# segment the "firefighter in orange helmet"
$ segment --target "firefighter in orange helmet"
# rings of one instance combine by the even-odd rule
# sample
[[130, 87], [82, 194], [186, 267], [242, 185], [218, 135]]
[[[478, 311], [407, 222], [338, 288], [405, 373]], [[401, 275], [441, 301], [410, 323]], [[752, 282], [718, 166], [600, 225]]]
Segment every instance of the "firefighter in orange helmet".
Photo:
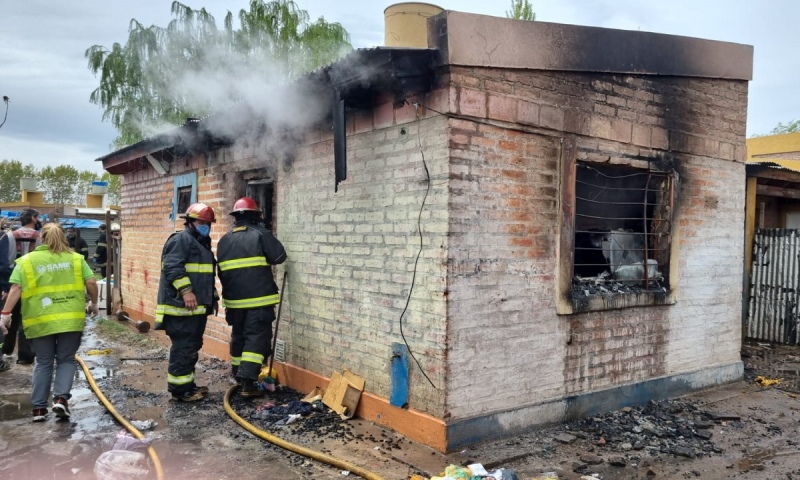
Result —
[[261, 392], [256, 383], [262, 365], [270, 354], [272, 331], [272, 323], [275, 319], [275, 306], [279, 301], [278, 288], [273, 278], [272, 265], [283, 263], [287, 259], [284, 247], [261, 222], [260, 210], [253, 199], [244, 197], [236, 201], [231, 215], [236, 219], [233, 228], [220, 239], [217, 246], [219, 276], [222, 287], [223, 303], [226, 309], [226, 320], [232, 327], [230, 350], [232, 361], [232, 372], [240, 385], [240, 395], [247, 397], [261, 396]]
[[217, 309], [218, 296], [215, 287], [215, 260], [211, 249], [210, 228], [215, 221], [214, 209], [203, 203], [196, 203], [189, 206], [185, 214], [180, 217], [185, 219], [184, 230], [171, 235], [164, 245], [161, 258], [162, 264], [155, 319], [157, 329], [164, 329], [172, 344], [169, 356], [167, 382], [168, 390], [176, 401], [200, 401], [208, 392], [207, 387], [198, 387], [195, 382], [195, 368], [202, 345], [208, 315]]

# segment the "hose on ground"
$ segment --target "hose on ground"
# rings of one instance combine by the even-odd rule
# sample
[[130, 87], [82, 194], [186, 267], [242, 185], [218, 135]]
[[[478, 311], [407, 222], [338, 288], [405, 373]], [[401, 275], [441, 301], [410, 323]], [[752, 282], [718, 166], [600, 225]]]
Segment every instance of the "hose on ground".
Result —
[[[145, 439], [144, 435], [124, 418], [117, 411], [99, 388], [90, 372], [88, 367], [80, 357], [76, 354], [75, 358], [80, 365], [93, 391], [112, 416], [121, 424], [136, 438], [140, 440]], [[158, 480], [164, 480], [164, 474], [160, 460], [152, 446], [148, 446], [147, 450], [149, 456], [153, 463]]]
[[282, 448], [329, 465], [348, 471], [365, 479], [370, 480], [384, 480], [382, 477], [361, 467], [332, 456], [292, 443], [277, 437], [257, 428], [239, 416], [232, 408], [230, 404], [230, 397], [235, 390], [240, 387], [234, 384], [225, 394], [224, 399], [224, 406], [225, 410], [232, 419], [246, 430], [260, 438]]

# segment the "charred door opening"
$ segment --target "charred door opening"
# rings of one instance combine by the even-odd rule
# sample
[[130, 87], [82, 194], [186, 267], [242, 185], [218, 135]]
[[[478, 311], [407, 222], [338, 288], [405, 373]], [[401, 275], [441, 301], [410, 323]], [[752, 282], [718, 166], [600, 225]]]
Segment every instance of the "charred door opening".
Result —
[[667, 172], [645, 170], [631, 167], [590, 164], [578, 162], [576, 166], [575, 195], [573, 296], [611, 295], [619, 293], [635, 293], [645, 291], [668, 291], [669, 268], [672, 219], [673, 175]]

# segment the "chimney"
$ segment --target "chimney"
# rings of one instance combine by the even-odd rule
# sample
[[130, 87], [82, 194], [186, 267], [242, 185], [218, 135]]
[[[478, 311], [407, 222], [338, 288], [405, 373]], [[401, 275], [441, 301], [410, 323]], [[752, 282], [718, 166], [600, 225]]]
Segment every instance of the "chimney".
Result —
[[393, 4], [384, 10], [385, 24], [385, 47], [407, 47], [428, 48], [427, 19], [442, 12], [442, 8], [432, 4], [411, 2]]

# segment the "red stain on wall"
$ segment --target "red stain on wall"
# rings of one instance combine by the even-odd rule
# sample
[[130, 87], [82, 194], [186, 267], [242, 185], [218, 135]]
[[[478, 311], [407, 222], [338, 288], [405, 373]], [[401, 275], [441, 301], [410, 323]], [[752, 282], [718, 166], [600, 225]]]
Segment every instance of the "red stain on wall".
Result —
[[149, 270], [145, 269], [144, 268], [143, 273], [145, 285], [149, 284], [148, 283], [149, 275]]
[[126, 272], [126, 276], [129, 280], [134, 270], [134, 261], [132, 260], [131, 259], [130, 264]]
[[145, 305], [142, 299], [141, 301], [140, 299], [139, 304], [139, 311], [144, 313]]

